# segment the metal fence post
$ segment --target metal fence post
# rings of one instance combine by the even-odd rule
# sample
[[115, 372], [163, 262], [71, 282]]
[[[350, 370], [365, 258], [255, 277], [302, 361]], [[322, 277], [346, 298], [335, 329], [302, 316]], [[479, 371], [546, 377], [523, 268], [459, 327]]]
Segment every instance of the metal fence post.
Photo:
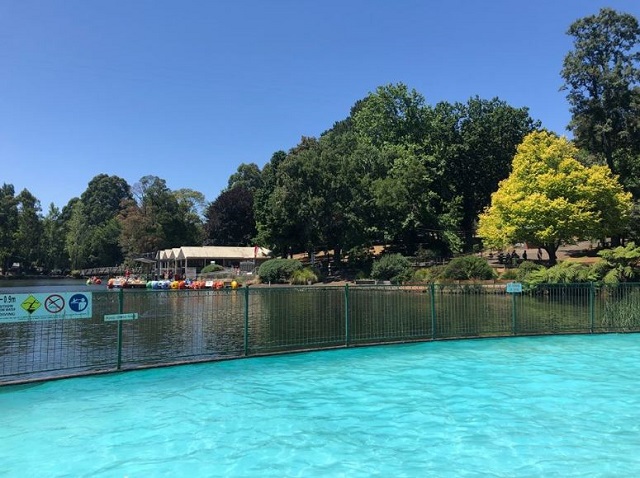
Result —
[[435, 284], [431, 282], [430, 287], [430, 294], [431, 316], [432, 336], [432, 340], [435, 340], [437, 336], [436, 312], [435, 295]]
[[349, 286], [348, 282], [345, 286], [344, 294], [345, 298], [345, 345], [349, 347], [350, 339], [350, 329], [349, 325], [350, 320], [349, 309]]
[[516, 297], [517, 293], [513, 292], [511, 293], [512, 297], [512, 335], [516, 335], [517, 333], [517, 322], [516, 301]]
[[[122, 339], [123, 335], [122, 324], [123, 320], [118, 320], [117, 323], [117, 370], [121, 370], [122, 356]], [[119, 306], [118, 308], [119, 314], [123, 314], [124, 308], [124, 288], [119, 288], [118, 298]]]
[[244, 357], [248, 356], [249, 352], [249, 285], [246, 285], [245, 289], [244, 302]]
[[595, 311], [595, 290], [593, 282], [590, 282], [589, 300], [590, 320], [590, 333], [592, 334], [594, 333]]

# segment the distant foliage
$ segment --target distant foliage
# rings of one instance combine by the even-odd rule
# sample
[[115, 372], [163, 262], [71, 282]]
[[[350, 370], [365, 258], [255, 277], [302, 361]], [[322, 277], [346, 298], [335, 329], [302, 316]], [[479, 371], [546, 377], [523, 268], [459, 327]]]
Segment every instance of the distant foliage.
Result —
[[302, 285], [307, 284], [314, 283], [318, 282], [319, 276], [313, 268], [307, 267], [308, 268], [301, 269], [294, 271], [291, 277], [291, 284]]
[[294, 273], [302, 269], [303, 267], [299, 261], [292, 259], [285, 259], [277, 258], [266, 261], [259, 267], [258, 276], [263, 283], [285, 283], [290, 281]]
[[387, 280], [396, 283], [408, 282], [412, 276], [412, 269], [410, 261], [405, 257], [400, 254], [388, 254], [383, 256], [375, 262], [372, 268], [372, 278], [379, 280]]
[[598, 276], [596, 272], [595, 268], [581, 263], [569, 261], [563, 261], [552, 267], [547, 269], [542, 269], [533, 271], [527, 275], [526, 282], [529, 286], [535, 286], [543, 284], [564, 284], [575, 283], [594, 282], [598, 280]]
[[443, 273], [445, 266], [433, 266], [431, 267], [418, 269], [414, 274], [412, 280], [416, 282], [421, 282], [432, 283], [437, 281]]
[[369, 247], [363, 246], [357, 246], [347, 251], [347, 262], [350, 269], [358, 270], [360, 274], [364, 274], [364, 277], [368, 277], [370, 274], [374, 258], [373, 252]]
[[221, 271], [224, 269], [221, 265], [217, 264], [210, 264], [206, 266], [201, 270], [201, 273], [206, 274], [206, 273], [217, 272]]
[[635, 243], [629, 242], [626, 246], [622, 246], [612, 249], [602, 250], [597, 254], [604, 260], [597, 265], [597, 269], [603, 282], [606, 284], [613, 285], [622, 282], [634, 282], [640, 280], [640, 247], [636, 247]]
[[568, 261], [564, 261], [550, 268], [546, 269], [539, 266], [535, 270], [533, 265], [526, 266], [528, 270], [518, 271], [523, 274], [517, 278], [531, 287], [544, 284], [598, 282], [608, 285], [616, 285], [623, 282], [636, 282], [640, 280], [640, 248], [630, 241], [626, 246], [603, 250], [597, 254], [603, 259], [591, 265]]
[[454, 258], [446, 266], [442, 274], [442, 278], [453, 280], [488, 280], [496, 278], [496, 273], [486, 260], [478, 256], [471, 255]]
[[511, 281], [517, 280], [517, 275], [518, 277], [517, 270], [515, 269], [506, 269], [505, 271], [500, 274], [499, 278], [502, 280], [513, 280]]
[[545, 269], [545, 267], [532, 261], [524, 260], [515, 271], [515, 275], [514, 279], [520, 282], [526, 281], [528, 277], [531, 273]]

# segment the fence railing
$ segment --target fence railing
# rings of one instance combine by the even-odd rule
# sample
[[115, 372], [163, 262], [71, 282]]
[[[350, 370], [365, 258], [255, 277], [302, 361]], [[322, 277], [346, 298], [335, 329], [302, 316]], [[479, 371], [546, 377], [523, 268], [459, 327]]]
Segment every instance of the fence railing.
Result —
[[[476, 337], [577, 333], [640, 332], [640, 284], [628, 284], [612, 287], [584, 284], [551, 285], [509, 294], [505, 285], [430, 284], [415, 286], [275, 287], [248, 287], [235, 290], [137, 290], [92, 292], [92, 314], [90, 318], [69, 320], [28, 320], [0, 323], [0, 384], [189, 362], [218, 360], [286, 352], [372, 344]], [[135, 320], [104, 321], [107, 314], [138, 314]]]

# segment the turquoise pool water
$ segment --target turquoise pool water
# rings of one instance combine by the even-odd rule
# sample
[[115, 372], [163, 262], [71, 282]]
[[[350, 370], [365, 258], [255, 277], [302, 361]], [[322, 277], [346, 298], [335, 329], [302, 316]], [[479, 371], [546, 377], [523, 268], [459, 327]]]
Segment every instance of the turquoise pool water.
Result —
[[596, 335], [455, 341], [340, 350], [204, 364], [64, 380], [36, 385], [0, 388], [0, 477], [147, 477], [152, 476], [227, 477], [505, 476], [637, 476], [640, 471], [640, 335]]

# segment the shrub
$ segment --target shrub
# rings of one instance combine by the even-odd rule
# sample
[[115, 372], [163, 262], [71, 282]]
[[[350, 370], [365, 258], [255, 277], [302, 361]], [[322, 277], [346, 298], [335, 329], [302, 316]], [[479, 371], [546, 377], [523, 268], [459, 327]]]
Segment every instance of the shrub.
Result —
[[351, 249], [347, 252], [347, 264], [349, 268], [354, 269], [361, 270], [367, 272], [371, 270], [371, 266], [373, 261], [373, 254], [370, 248], [363, 246], [359, 246]]
[[598, 280], [595, 269], [584, 264], [570, 261], [563, 261], [548, 269], [532, 270], [526, 277], [526, 283], [531, 286], [536, 286], [542, 284], [577, 283], [590, 282], [594, 282]]
[[634, 282], [640, 280], [640, 247], [636, 247], [635, 242], [629, 242], [625, 247], [620, 246], [613, 249], [601, 250], [598, 254], [603, 260], [598, 268], [594, 268], [605, 284], [615, 285], [621, 282]]
[[531, 261], [525, 260], [519, 266], [516, 270], [516, 273], [514, 279], [520, 282], [524, 282], [527, 278], [532, 272], [540, 270], [545, 269], [544, 266], [535, 263]]
[[373, 264], [371, 276], [377, 280], [388, 280], [394, 283], [399, 283], [409, 281], [412, 275], [412, 270], [410, 261], [400, 254], [388, 254], [383, 256]]
[[417, 282], [425, 282], [429, 283], [437, 281], [441, 275], [444, 269], [444, 266], [433, 266], [431, 267], [418, 269], [413, 275], [413, 280]]
[[291, 277], [291, 284], [305, 284], [318, 282], [318, 275], [312, 268], [308, 267], [307, 268], [296, 270], [293, 273]]
[[367, 279], [370, 277], [370, 273], [366, 273], [368, 272], [362, 270], [358, 270], [355, 276], [355, 279], [358, 280], [363, 279]]
[[427, 262], [438, 259], [442, 258], [442, 253], [436, 250], [427, 248], [427, 249], [423, 248], [421, 244], [416, 252], [416, 259], [420, 262]]
[[516, 280], [518, 276], [517, 270], [515, 269], [507, 269], [502, 273], [500, 275], [500, 279], [505, 280]]
[[203, 274], [209, 273], [222, 271], [224, 269], [221, 265], [217, 264], [208, 264], [200, 271], [202, 275]]
[[467, 256], [463, 256], [452, 259], [443, 271], [442, 277], [446, 279], [461, 280], [488, 280], [496, 278], [496, 273], [486, 260], [478, 256], [471, 255]]
[[298, 261], [294, 259], [282, 259], [279, 258], [266, 261], [258, 268], [258, 276], [262, 282], [279, 283], [289, 282], [295, 271], [302, 269], [302, 264]]

